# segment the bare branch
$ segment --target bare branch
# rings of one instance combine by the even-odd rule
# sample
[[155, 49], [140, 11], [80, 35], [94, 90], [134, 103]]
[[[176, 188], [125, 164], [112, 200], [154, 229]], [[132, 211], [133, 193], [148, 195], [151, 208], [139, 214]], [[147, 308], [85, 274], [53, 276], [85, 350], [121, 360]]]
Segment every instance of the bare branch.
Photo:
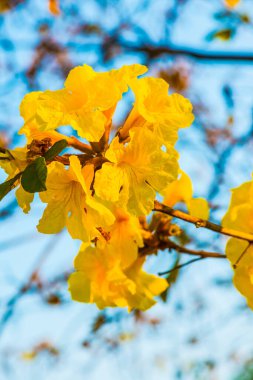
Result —
[[186, 262], [182, 264], [180, 264], [176, 266], [169, 270], [163, 272], [159, 272], [158, 274], [159, 276], [166, 275], [176, 270], [181, 269], [181, 268], [189, 265], [193, 263], [207, 258], [208, 257], [199, 257], [194, 259], [193, 259]]
[[201, 219], [188, 214], [178, 210], [174, 210], [174, 209], [168, 206], [164, 205], [157, 201], [154, 202], [154, 207], [153, 211], [157, 211], [185, 221], [189, 223], [193, 224], [198, 228], [204, 228], [228, 236], [233, 237], [250, 242], [253, 242], [253, 235], [251, 234], [223, 227], [219, 225], [206, 220]]
[[219, 253], [215, 252], [211, 252], [202, 250], [194, 250], [184, 247], [181, 246], [170, 240], [168, 242], [168, 247], [169, 249], [173, 249], [180, 253], [184, 253], [189, 255], [200, 256], [204, 258], [222, 258], [222, 259], [226, 258], [226, 255]]
[[213, 252], [201, 250], [196, 250], [190, 249], [186, 247], [181, 246], [174, 242], [168, 239], [167, 241], [160, 242], [159, 246], [154, 247], [150, 246], [145, 246], [139, 249], [139, 255], [141, 256], [145, 256], [150, 255], [155, 253], [159, 250], [163, 251], [169, 249], [167, 250], [172, 250], [172, 249], [180, 253], [196, 256], [200, 256], [204, 258], [220, 258], [225, 259], [226, 255], [217, 252]]
[[215, 61], [215, 63], [229, 63], [233, 62], [240, 63], [246, 63], [253, 64], [253, 53], [241, 52], [237, 53], [233, 52], [226, 52], [226, 53], [214, 51], [204, 51], [199, 49], [195, 49], [187, 47], [167, 46], [163, 46], [139, 45], [141, 46], [127, 44], [127, 43], [120, 41], [120, 47], [121, 47], [128, 51], [136, 52], [140, 52], [146, 54], [150, 59], [154, 59], [162, 55], [183, 56], [189, 57], [197, 60], [204, 61]]

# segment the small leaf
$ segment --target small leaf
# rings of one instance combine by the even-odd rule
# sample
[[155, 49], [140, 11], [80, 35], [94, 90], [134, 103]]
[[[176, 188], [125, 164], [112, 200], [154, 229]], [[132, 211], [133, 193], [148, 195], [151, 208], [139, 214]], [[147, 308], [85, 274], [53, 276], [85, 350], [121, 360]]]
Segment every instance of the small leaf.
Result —
[[54, 159], [55, 155], [56, 156], [64, 150], [68, 145], [67, 141], [63, 139], [56, 142], [44, 155], [44, 157], [46, 161], [50, 161]]
[[16, 176], [9, 180], [1, 184], [0, 185], [0, 201], [16, 186], [15, 183], [18, 180], [22, 173], [18, 173]]
[[46, 164], [45, 159], [44, 157], [38, 157], [37, 159], [32, 162], [29, 166], [27, 166], [23, 173], [21, 180], [21, 183], [25, 191], [29, 192], [30, 193], [41, 192], [47, 190], [45, 184], [47, 176], [47, 168]]

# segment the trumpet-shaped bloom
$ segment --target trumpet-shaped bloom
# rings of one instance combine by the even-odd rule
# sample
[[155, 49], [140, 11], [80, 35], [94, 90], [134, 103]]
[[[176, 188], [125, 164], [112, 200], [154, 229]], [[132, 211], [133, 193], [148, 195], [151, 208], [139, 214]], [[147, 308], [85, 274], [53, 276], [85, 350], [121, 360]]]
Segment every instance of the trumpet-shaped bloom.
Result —
[[178, 129], [190, 126], [194, 119], [192, 112], [192, 106], [189, 100], [178, 94], [167, 95], [169, 86], [163, 79], [146, 77], [139, 79], [133, 79], [130, 86], [134, 93], [136, 98], [133, 108], [126, 122], [119, 132], [122, 139], [125, 139], [128, 135], [131, 128], [139, 127], [140, 128], [147, 128], [154, 132], [156, 137], [160, 139], [165, 146], [174, 145], [177, 139], [178, 133]]
[[106, 153], [106, 157], [110, 162], [104, 163], [101, 169], [96, 172], [95, 183], [94, 187], [97, 195], [106, 201], [125, 203], [129, 212], [139, 216], [148, 214], [153, 208], [156, 193], [164, 189], [168, 184], [176, 178], [178, 169], [177, 158], [177, 154], [173, 148], [166, 153], [160, 149], [160, 143], [154, 139], [153, 133], [146, 129], [135, 128], [130, 131], [130, 142], [127, 144], [120, 143], [118, 137], [114, 139]]
[[167, 289], [169, 285], [167, 281], [164, 279], [151, 274], [149, 274], [142, 269], [145, 260], [146, 259], [142, 257], [137, 259], [132, 266], [128, 268], [125, 272], [128, 278], [135, 282], [137, 290], [133, 295], [133, 293], [129, 294], [128, 299], [128, 306], [129, 310], [138, 309], [144, 311], [148, 309], [153, 306], [157, 302], [154, 300], [154, 296], [158, 296]]
[[129, 310], [135, 309], [146, 310], [155, 304], [154, 296], [158, 295], [168, 287], [167, 281], [145, 272], [142, 269], [144, 258], [136, 260], [127, 270], [122, 270], [120, 258], [116, 252], [110, 250], [109, 245], [102, 249], [97, 247], [90, 247], [81, 249], [75, 260], [74, 264], [77, 271], [70, 276], [69, 281], [69, 289], [73, 299], [80, 302], [95, 303], [101, 309], [108, 306], [115, 307], [128, 307]]
[[140, 225], [138, 218], [130, 214], [124, 210], [120, 208], [114, 208], [115, 223], [108, 229], [108, 237], [105, 244], [109, 246], [111, 251], [115, 252], [120, 258], [122, 268], [127, 268], [137, 259], [138, 255], [138, 248], [143, 246], [143, 231]]
[[124, 66], [120, 69], [101, 73], [97, 73], [88, 65], [79, 66], [71, 70], [65, 82], [65, 88], [60, 90], [52, 91], [46, 91], [40, 94], [37, 101], [37, 106], [33, 116], [36, 120], [36, 123], [41, 131], [46, 131], [54, 129], [62, 125], [70, 125], [77, 130], [80, 137], [83, 137], [90, 141], [99, 141], [105, 130], [106, 125], [110, 124], [113, 113], [117, 103], [121, 98], [123, 93], [128, 90], [128, 84], [132, 78], [142, 74], [148, 69], [144, 66], [138, 65]]
[[70, 169], [66, 171], [63, 164], [56, 162], [51, 163], [49, 167], [49, 171], [46, 184], [47, 191], [40, 193], [41, 200], [48, 204], [37, 227], [39, 232], [46, 233], [56, 233], [60, 231], [66, 226], [70, 234], [73, 238], [88, 242], [99, 234], [97, 227], [107, 227], [114, 222], [113, 214], [104, 206], [99, 202], [94, 199], [91, 195], [90, 186], [94, 173], [93, 165], [87, 165], [82, 169], [79, 161], [76, 156], [70, 156]]
[[38, 108], [38, 99], [43, 93], [39, 91], [37, 92], [32, 92], [26, 95], [23, 99], [20, 106], [20, 115], [24, 118], [25, 122], [24, 126], [19, 130], [18, 134], [23, 134], [27, 137], [27, 142], [30, 143], [33, 139], [37, 140], [41, 140], [45, 138], [50, 138], [52, 143], [53, 144], [58, 141], [63, 139], [68, 140], [68, 137], [56, 131], [41, 131], [34, 115], [34, 111]]

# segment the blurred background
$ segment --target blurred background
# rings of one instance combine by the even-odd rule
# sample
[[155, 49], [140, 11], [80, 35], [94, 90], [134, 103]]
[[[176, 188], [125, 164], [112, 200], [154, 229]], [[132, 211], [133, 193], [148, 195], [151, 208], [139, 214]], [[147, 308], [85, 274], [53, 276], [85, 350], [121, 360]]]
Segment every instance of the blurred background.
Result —
[[[253, 122], [253, 0], [241, 0], [237, 7], [231, 9], [221, 0], [58, 0], [0, 0], [0, 146], [11, 148], [24, 145], [25, 139], [16, 133], [22, 124], [18, 106], [26, 92], [61, 88], [71, 67], [86, 63], [101, 71], [132, 63], [141, 63], [149, 66], [149, 75], [161, 77], [170, 83], [170, 92], [178, 92], [189, 98], [194, 106], [195, 121], [193, 126], [180, 132], [177, 148], [180, 153], [180, 165], [192, 178], [195, 195], [207, 198], [211, 208], [211, 220], [219, 223], [229, 204], [230, 189], [250, 179], [253, 166], [252, 142]], [[0, 380], [59, 380], [80, 379], [166, 380], [253, 380], [253, 313], [231, 283], [232, 273], [228, 261], [209, 259], [192, 264], [172, 273], [171, 284], [166, 300], [160, 299], [155, 307], [145, 313], [108, 309], [101, 312], [93, 305], [78, 304], [70, 300], [66, 281], [73, 268], [73, 259], [79, 249], [79, 242], [71, 239], [65, 231], [57, 236], [40, 235], [35, 228], [43, 208], [37, 198], [29, 215], [24, 215], [17, 205], [13, 194], [8, 194], [0, 204]], [[180, 223], [183, 233], [182, 242], [190, 248], [224, 251], [226, 239], [211, 233], [195, 229]], [[147, 261], [147, 269], [154, 273], [172, 268], [175, 263], [185, 263], [190, 257], [172, 252], [163, 252]], [[118, 110], [114, 121], [116, 128], [122, 122], [133, 99], [127, 95]], [[0, 183], [7, 176], [0, 170]]]

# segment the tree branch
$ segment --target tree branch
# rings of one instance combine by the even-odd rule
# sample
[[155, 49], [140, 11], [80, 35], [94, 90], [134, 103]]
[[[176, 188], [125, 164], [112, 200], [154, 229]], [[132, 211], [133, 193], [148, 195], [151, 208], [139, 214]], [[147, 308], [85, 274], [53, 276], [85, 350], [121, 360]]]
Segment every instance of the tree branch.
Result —
[[90, 145], [83, 143], [73, 136], [71, 136], [68, 140], [68, 145], [82, 152], [90, 155], [91, 156], [95, 155]]
[[173, 249], [180, 253], [184, 253], [189, 255], [200, 256], [204, 258], [226, 258], [226, 255], [219, 253], [215, 252], [211, 252], [202, 250], [194, 250], [184, 247], [181, 246], [170, 240], [168, 242], [168, 247], [169, 249]]
[[181, 246], [172, 241], [172, 240], [168, 239], [167, 241], [162, 242], [156, 247], [149, 246], [145, 246], [139, 249], [139, 255], [141, 256], [145, 256], [153, 254], [159, 250], [163, 251], [167, 249], [171, 250], [172, 249], [180, 253], [196, 256], [200, 256], [204, 258], [220, 258], [225, 259], [226, 255], [216, 252], [212, 252], [201, 250], [196, 250], [190, 249], [186, 247]]
[[163, 272], [159, 272], [158, 274], [159, 276], [166, 275], [176, 270], [178, 270], [193, 263], [207, 258], [208, 257], [199, 257], [194, 259], [193, 259], [186, 262], [182, 264], [180, 264], [176, 266], [169, 270]]
[[178, 210], [174, 210], [174, 209], [168, 206], [164, 205], [157, 201], [154, 202], [154, 207], [153, 211], [157, 211], [185, 221], [189, 223], [193, 224], [198, 228], [204, 228], [228, 236], [237, 238], [243, 240], [253, 243], [253, 235], [251, 234], [223, 227], [217, 224], [193, 216]]
[[225, 53], [216, 51], [204, 51], [199, 49], [195, 49], [187, 47], [165, 46], [157, 46], [145, 45], [139, 46], [127, 44], [123, 42], [120, 42], [120, 47], [121, 47], [128, 51], [141, 52], [148, 55], [149, 58], [152, 59], [156, 58], [162, 55], [180, 55], [189, 57], [197, 60], [206, 61], [214, 61], [217, 63], [227, 63], [232, 61], [234, 62], [243, 63], [247, 62], [249, 63], [253, 63], [253, 54], [245, 52], [233, 53], [235, 52], [229, 52]]

